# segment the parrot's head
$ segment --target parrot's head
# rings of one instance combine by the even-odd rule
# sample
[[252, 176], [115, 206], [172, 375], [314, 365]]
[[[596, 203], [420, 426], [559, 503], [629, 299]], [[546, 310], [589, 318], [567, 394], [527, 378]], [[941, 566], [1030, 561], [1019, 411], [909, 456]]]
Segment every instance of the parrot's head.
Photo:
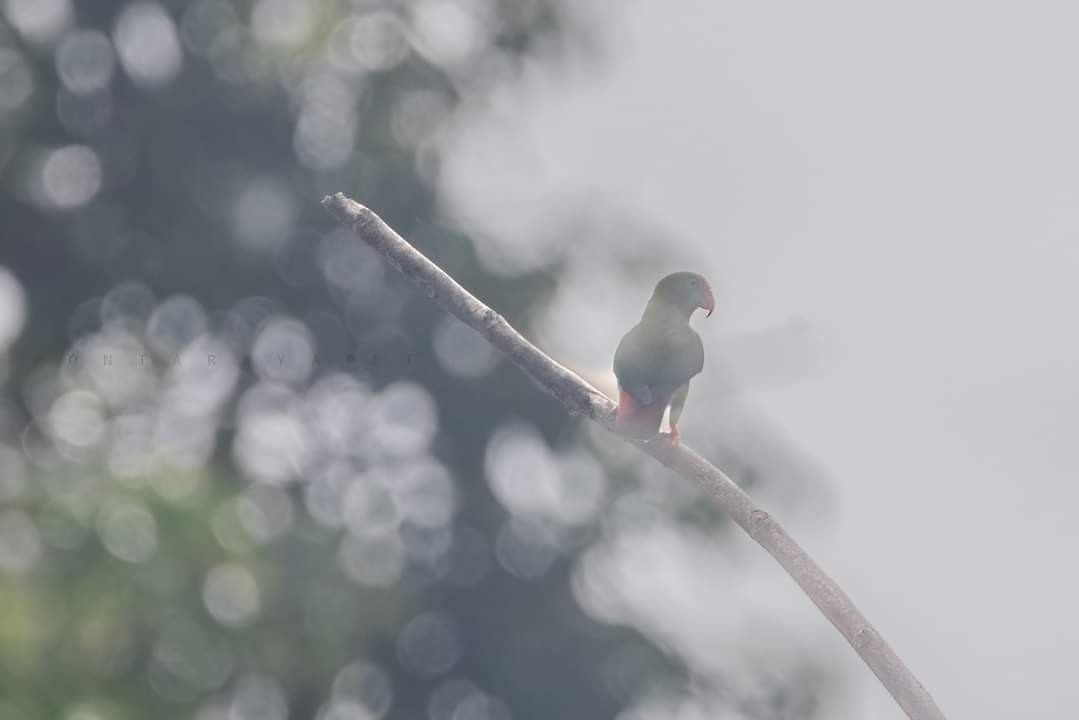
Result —
[[676, 307], [688, 316], [692, 314], [695, 309], [701, 308], [707, 311], [707, 316], [711, 315], [714, 309], [714, 297], [709, 283], [699, 274], [686, 271], [682, 271], [668, 275], [659, 281], [653, 294], [653, 300]]

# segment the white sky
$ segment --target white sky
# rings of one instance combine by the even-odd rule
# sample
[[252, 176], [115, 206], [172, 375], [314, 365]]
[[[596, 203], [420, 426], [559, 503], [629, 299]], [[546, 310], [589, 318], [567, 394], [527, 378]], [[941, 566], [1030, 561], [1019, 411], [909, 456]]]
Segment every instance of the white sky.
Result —
[[[696, 323], [710, 352], [721, 353], [720, 332], [751, 332], [800, 315], [813, 330], [812, 371], [795, 383], [745, 392], [790, 439], [828, 465], [840, 507], [828, 524], [792, 522], [791, 529], [843, 586], [928, 687], [949, 717], [1056, 719], [1079, 706], [1073, 647], [1079, 636], [1079, 582], [1076, 567], [1079, 448], [1079, 339], [1074, 316], [1079, 300], [1079, 67], [1079, 6], [1072, 2], [773, 3], [634, 0], [608, 5], [610, 62], [599, 74], [535, 75], [504, 95], [491, 120], [461, 139], [462, 155], [447, 168], [456, 203], [506, 237], [526, 229], [546, 212], [545, 198], [576, 193], [627, 208], [674, 233], [682, 252], [704, 257], [722, 307], [710, 321]], [[820, 651], [849, 668], [856, 691], [850, 717], [889, 720], [903, 715], [837, 636]], [[648, 293], [640, 288], [632, 308], [603, 307], [605, 332], [588, 334], [580, 354], [602, 367]], [[766, 587], [809, 624], [808, 637], [824, 637], [807, 599], [771, 569], [761, 569]], [[682, 428], [707, 423], [707, 382], [688, 405]]]

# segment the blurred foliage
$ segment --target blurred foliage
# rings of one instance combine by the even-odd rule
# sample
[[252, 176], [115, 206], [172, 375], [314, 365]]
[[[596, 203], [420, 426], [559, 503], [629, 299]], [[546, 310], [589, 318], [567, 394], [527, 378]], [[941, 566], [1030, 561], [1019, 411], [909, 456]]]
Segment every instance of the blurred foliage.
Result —
[[[218, 719], [428, 717], [432, 720], [612, 717], [648, 690], [686, 688], [687, 670], [632, 629], [598, 623], [581, 610], [570, 576], [576, 553], [600, 533], [608, 497], [635, 482], [637, 467], [582, 450], [573, 421], [464, 327], [446, 317], [325, 217], [317, 200], [338, 189], [360, 199], [524, 330], [557, 283], [558, 258], [542, 271], [507, 278], [483, 267], [465, 233], [439, 220], [436, 182], [446, 131], [462, 107], [481, 107], [490, 88], [513, 80], [525, 59], [589, 52], [589, 33], [555, 0], [205, 0], [157, 2], [3, 0], [0, 45], [0, 332], [0, 719], [122, 720], [146, 717]], [[777, 678], [752, 717], [807, 717], [820, 675]], [[701, 515], [692, 493], [655, 489], [642, 493], [683, 518]]]

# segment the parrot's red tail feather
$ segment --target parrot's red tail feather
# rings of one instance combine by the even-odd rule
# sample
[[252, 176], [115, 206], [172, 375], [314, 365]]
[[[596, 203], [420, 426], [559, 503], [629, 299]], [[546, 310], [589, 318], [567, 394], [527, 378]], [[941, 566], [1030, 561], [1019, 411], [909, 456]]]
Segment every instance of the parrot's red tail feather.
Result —
[[631, 394], [623, 390], [620, 394], [616, 420], [616, 425], [621, 432], [635, 439], [649, 439], [657, 435], [667, 403], [664, 399], [658, 398], [652, 403], [648, 405], [643, 405], [637, 402]]

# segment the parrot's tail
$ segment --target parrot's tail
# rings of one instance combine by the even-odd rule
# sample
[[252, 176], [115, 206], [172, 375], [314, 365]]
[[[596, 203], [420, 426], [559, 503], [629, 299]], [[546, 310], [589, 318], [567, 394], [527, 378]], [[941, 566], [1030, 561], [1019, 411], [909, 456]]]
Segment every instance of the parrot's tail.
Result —
[[620, 393], [616, 419], [616, 427], [627, 436], [638, 440], [651, 439], [657, 435], [667, 403], [664, 398], [655, 398], [650, 405], [643, 405], [636, 401], [631, 394], [623, 390]]

